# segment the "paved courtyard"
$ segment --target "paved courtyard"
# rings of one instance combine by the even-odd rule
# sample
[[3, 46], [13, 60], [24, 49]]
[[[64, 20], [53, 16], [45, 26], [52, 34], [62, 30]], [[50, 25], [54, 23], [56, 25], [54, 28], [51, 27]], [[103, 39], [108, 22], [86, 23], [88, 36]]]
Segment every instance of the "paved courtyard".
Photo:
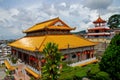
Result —
[[4, 73], [5, 68], [0, 68], [0, 80], [3, 80], [6, 75], [5, 71]]

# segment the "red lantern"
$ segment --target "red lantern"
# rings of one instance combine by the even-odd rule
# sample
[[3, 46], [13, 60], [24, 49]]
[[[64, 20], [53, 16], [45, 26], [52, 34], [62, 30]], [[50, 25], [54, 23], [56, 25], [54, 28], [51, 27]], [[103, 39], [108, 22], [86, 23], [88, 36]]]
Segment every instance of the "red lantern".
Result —
[[31, 55], [29, 59], [32, 60], [32, 59]]
[[36, 62], [38, 62], [38, 59], [35, 59]]
[[89, 49], [89, 53], [90, 55], [90, 51]]
[[87, 54], [89, 54], [89, 50], [87, 50]]
[[12, 52], [15, 53], [17, 51], [13, 49], [12, 48]]
[[34, 60], [33, 56], [31, 59], [32, 60]]
[[67, 53], [65, 56], [64, 54], [64, 58], [68, 58], [68, 57]]
[[88, 52], [84, 51], [84, 55], [85, 54]]
[[80, 52], [79, 53], [78, 51], [77, 56], [80, 56]]
[[31, 56], [30, 59], [31, 60], [33, 60], [34, 62], [35, 58]]
[[81, 53], [84, 54], [84, 51]]
[[31, 60], [33, 60], [33, 57], [31, 55]]
[[34, 62], [36, 60], [34, 56], [33, 59]]
[[47, 61], [44, 59], [42, 59], [41, 62], [44, 63]]
[[94, 51], [95, 50], [91, 50], [90, 53], [92, 54]]
[[90, 52], [91, 55], [93, 53], [91, 49]]

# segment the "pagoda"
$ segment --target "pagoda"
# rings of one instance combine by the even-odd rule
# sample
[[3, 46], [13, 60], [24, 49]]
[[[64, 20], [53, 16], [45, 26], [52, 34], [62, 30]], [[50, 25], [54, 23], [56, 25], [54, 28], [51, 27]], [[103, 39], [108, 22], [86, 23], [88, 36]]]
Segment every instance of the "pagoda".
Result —
[[104, 20], [99, 16], [97, 20], [92, 23], [96, 26], [93, 28], [88, 28], [87, 38], [94, 39], [111, 39], [112, 37], [112, 33], [110, 32], [110, 28], [108, 27], [106, 27], [106, 21]]
[[[36, 78], [40, 77], [39, 76], [38, 73], [34, 73], [37, 72], [33, 70], [39, 70], [38, 65], [43, 66], [45, 63], [44, 54], [42, 53], [43, 49], [48, 42], [52, 42], [58, 44], [58, 47], [60, 51], [64, 57], [62, 60], [65, 62], [69, 62], [74, 63], [83, 61], [94, 58], [94, 47], [96, 44], [96, 43], [89, 41], [81, 37], [79, 37], [70, 33], [70, 31], [76, 29], [70, 27], [58, 17], [53, 19], [52, 19], [39, 23], [36, 24], [24, 31], [23, 32], [27, 35], [9, 44], [10, 47], [11, 45], [11, 51], [12, 56], [19, 58], [20, 60], [31, 67], [26, 68], [26, 71], [32, 75]], [[33, 69], [34, 68], [36, 69]]]

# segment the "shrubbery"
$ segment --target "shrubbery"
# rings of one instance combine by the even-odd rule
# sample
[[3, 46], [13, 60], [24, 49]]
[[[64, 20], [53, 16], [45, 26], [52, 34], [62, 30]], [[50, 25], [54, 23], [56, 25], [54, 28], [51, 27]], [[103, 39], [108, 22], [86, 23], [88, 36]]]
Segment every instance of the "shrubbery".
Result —
[[114, 37], [111, 41], [104, 54], [102, 58], [100, 64], [99, 62], [100, 68], [100, 70], [108, 73], [113, 80], [120, 80], [120, 34], [118, 34], [115, 36]]
[[99, 69], [99, 65], [97, 64], [92, 64], [88, 65], [84, 67], [72, 67], [65, 65], [64, 66], [62, 70], [61, 77], [60, 75], [60, 80], [82, 80], [82, 78], [89, 78], [91, 80], [110, 80], [109, 75], [107, 73], [103, 72], [102, 73]]
[[17, 60], [18, 60], [18, 58], [12, 57], [11, 58], [12, 63], [16, 64]]

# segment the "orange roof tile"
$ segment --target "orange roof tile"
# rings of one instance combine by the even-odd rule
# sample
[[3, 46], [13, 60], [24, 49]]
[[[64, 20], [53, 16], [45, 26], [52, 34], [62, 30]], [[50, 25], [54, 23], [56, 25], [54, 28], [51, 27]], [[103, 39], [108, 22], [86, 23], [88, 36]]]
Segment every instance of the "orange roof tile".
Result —
[[6, 68], [7, 66], [7, 69], [11, 70], [15, 70], [17, 68], [14, 66], [10, 65], [10, 63], [6, 60], [4, 61]]
[[[51, 19], [37, 24], [22, 32], [28, 33], [26, 32], [31, 32], [40, 30], [48, 28], [46, 29], [67, 29], [72, 30], [74, 28], [71, 28], [61, 20], [57, 17], [58, 18]], [[56, 28], [54, 27], [50, 27], [52, 26], [56, 23], [58, 22], [62, 22], [61, 23], [65, 25], [63, 26], [56, 26]]]
[[92, 23], [105, 23], [107, 21], [104, 20], [99, 16], [97, 20]]
[[89, 41], [85, 39], [79, 37], [75, 35], [47, 35], [45, 36], [30, 37], [25, 37], [18, 40], [10, 44], [9, 45], [14, 47], [23, 49], [33, 51], [37, 48], [35, 47], [39, 48], [39, 51], [42, 51], [45, 46], [48, 42], [53, 42], [59, 45], [59, 47], [57, 48], [62, 49], [67, 49], [68, 47], [68, 43], [70, 46], [70, 48], [74, 48], [81, 47], [89, 46], [96, 45], [96, 43]]

